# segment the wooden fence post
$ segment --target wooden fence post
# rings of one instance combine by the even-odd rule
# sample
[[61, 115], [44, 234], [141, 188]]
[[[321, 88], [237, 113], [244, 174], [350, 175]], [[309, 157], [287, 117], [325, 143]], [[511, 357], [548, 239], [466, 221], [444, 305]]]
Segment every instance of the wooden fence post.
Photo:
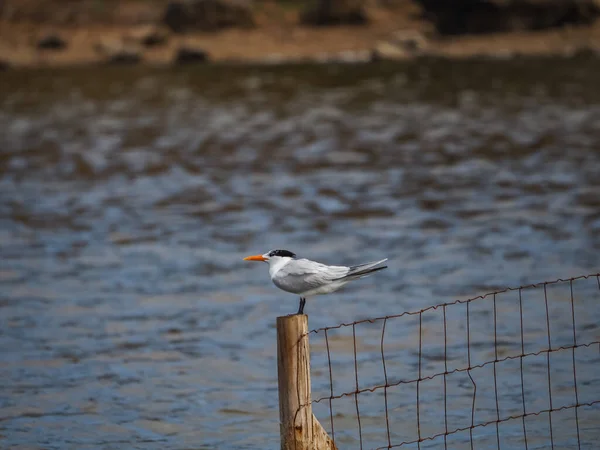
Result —
[[312, 413], [311, 394], [310, 359], [308, 332], [308, 318], [306, 314], [277, 317], [277, 340], [278, 374], [281, 450], [337, 450], [332, 440]]

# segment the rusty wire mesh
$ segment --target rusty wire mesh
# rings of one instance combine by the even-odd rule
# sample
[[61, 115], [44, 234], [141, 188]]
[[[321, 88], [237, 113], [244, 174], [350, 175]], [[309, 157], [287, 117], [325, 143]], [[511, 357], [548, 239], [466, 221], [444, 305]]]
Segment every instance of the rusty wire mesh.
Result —
[[415, 311], [311, 330], [313, 388], [313, 409], [339, 448], [506, 448], [593, 448], [600, 438], [600, 279], [599, 273], [501, 290], [472, 298], [428, 307]]

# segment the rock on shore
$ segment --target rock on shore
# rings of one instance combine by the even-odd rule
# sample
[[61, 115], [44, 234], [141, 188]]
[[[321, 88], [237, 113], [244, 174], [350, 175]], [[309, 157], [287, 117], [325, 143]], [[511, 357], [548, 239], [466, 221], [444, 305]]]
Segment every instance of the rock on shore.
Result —
[[37, 48], [41, 50], [56, 50], [54, 51], [62, 50], [67, 47], [67, 42], [59, 35], [55, 33], [49, 33], [40, 37], [37, 43]]
[[249, 0], [180, 0], [176, 1], [171, 1], [166, 8], [163, 18], [163, 23], [175, 32], [198, 31], [213, 31], [234, 26], [241, 27], [251, 27], [255, 24], [253, 14]]
[[302, 13], [300, 17], [301, 24], [319, 26], [332, 25], [358, 25], [365, 24], [368, 20], [363, 0], [319, 0], [315, 2], [307, 2], [308, 5]]
[[438, 32], [447, 35], [474, 34], [516, 31], [539, 30], [570, 25], [590, 25], [600, 14], [600, 2], [596, 0], [414, 0], [421, 4], [425, 18], [433, 22]]
[[174, 59], [174, 64], [183, 64], [200, 63], [207, 62], [209, 58], [208, 53], [204, 50], [200, 48], [192, 47], [188, 45], [180, 47], [177, 52]]

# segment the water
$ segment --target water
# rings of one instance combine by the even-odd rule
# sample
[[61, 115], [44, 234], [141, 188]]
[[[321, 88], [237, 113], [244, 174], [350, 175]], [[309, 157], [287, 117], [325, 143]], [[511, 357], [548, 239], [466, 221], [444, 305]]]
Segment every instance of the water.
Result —
[[[402, 65], [255, 67], [201, 67], [185, 69], [103, 68], [2, 73], [0, 80], [0, 280], [0, 437], [3, 448], [54, 449], [142, 448], [146, 449], [279, 448], [274, 317], [295, 312], [298, 299], [271, 286], [265, 265], [243, 262], [242, 257], [280, 247], [328, 263], [357, 263], [388, 256], [390, 268], [328, 297], [309, 299], [306, 308], [312, 328], [409, 311], [510, 286], [597, 272], [600, 266], [600, 88], [597, 82], [598, 60], [461, 61], [424, 61]], [[385, 331], [389, 376], [395, 380], [414, 378], [418, 365], [418, 323], [409, 315]], [[594, 278], [574, 283], [579, 342], [600, 341], [600, 293]], [[381, 383], [380, 324], [357, 326], [360, 387]], [[414, 385], [389, 392], [394, 443], [415, 439]], [[335, 394], [355, 390], [351, 329], [332, 331]], [[360, 398], [364, 449], [387, 444], [380, 391]], [[547, 343], [542, 293], [536, 289], [524, 297], [526, 324], [538, 324], [524, 334], [532, 352]], [[354, 397], [334, 401], [336, 437], [345, 448], [359, 448]], [[598, 400], [598, 348], [577, 351], [581, 401]], [[490, 335], [490, 301], [472, 319], [473, 364], [494, 358]], [[549, 300], [557, 346], [571, 343], [568, 286], [561, 285]], [[472, 391], [464, 373], [453, 381], [451, 428], [471, 424]], [[505, 316], [498, 317], [507, 353], [520, 352], [517, 296], [503, 295]], [[322, 332], [311, 336], [315, 398], [329, 395], [327, 358]], [[438, 313], [424, 313], [426, 343], [433, 353], [422, 371], [435, 374], [441, 367], [439, 355], [442, 326]], [[448, 331], [456, 355], [451, 367], [467, 367], [463, 305], [455, 307]], [[546, 377], [545, 358], [529, 371], [528, 408], [544, 409], [547, 393], [534, 387]], [[481, 384], [491, 379], [488, 366], [472, 374], [478, 383], [478, 412], [495, 411], [494, 392]], [[556, 353], [556, 388], [571, 400], [570, 361]], [[581, 434], [592, 446], [600, 409], [579, 408]], [[528, 421], [530, 448], [548, 446], [548, 421]], [[444, 418], [438, 409], [422, 406], [422, 434], [435, 433]], [[522, 432], [521, 421], [502, 423], [503, 446], [514, 446]], [[439, 378], [421, 386], [421, 398], [432, 405], [441, 398]], [[506, 392], [521, 386], [518, 368], [503, 365]], [[485, 447], [496, 445], [495, 425], [473, 430]], [[554, 432], [558, 444], [573, 446], [573, 426]], [[329, 406], [325, 400], [314, 408], [322, 423], [329, 428]], [[469, 432], [449, 436], [450, 447], [468, 446]], [[507, 412], [520, 411], [521, 397], [503, 396]], [[571, 410], [555, 413], [555, 427], [571, 416]]]

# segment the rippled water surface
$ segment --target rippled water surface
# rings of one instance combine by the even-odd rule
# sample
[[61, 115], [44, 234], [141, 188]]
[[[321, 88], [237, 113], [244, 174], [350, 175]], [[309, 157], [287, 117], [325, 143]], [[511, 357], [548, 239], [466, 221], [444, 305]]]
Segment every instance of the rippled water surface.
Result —
[[[512, 62], [421, 62], [412, 64], [269, 68], [215, 67], [166, 70], [96, 68], [87, 70], [10, 72], [0, 75], [0, 438], [2, 448], [276, 449], [279, 445], [274, 318], [296, 311], [298, 299], [271, 286], [265, 265], [242, 262], [244, 256], [282, 247], [327, 263], [357, 263], [388, 256], [390, 268], [330, 296], [308, 300], [311, 328], [413, 310], [510, 286], [598, 272], [600, 264], [600, 62], [591, 60], [525, 60]], [[413, 379], [419, 361], [415, 316], [389, 329], [389, 376], [394, 379]], [[596, 278], [574, 282], [579, 342], [600, 341], [600, 294]], [[362, 385], [381, 383], [380, 323], [357, 327]], [[351, 328], [331, 332], [336, 394], [355, 389]], [[414, 391], [389, 394], [395, 442], [415, 439]], [[572, 343], [569, 284], [556, 287], [549, 295], [557, 346]], [[361, 409], [364, 449], [387, 444], [381, 399], [365, 399]], [[543, 294], [537, 290], [523, 297], [527, 326], [525, 346], [547, 342]], [[581, 401], [599, 400], [598, 346], [577, 353]], [[336, 407], [336, 436], [346, 449], [359, 447], [354, 398], [343, 398]], [[489, 338], [489, 311], [472, 311], [473, 363], [495, 358]], [[508, 349], [520, 350], [518, 296], [504, 294], [499, 319]], [[326, 351], [322, 334], [315, 334], [313, 342], [314, 396], [330, 395]], [[598, 436], [599, 407], [580, 409], [580, 430], [590, 449]], [[456, 378], [455, 427], [471, 424], [471, 396]], [[465, 311], [454, 310], [448, 332], [458, 352], [463, 348]], [[548, 421], [530, 423], [530, 448], [547, 448]], [[566, 361], [555, 360], [557, 389], [567, 389], [572, 372], [570, 352]], [[438, 347], [442, 324], [434, 313], [423, 315], [425, 335]], [[443, 418], [437, 409], [422, 410], [422, 434], [433, 433]], [[546, 409], [547, 394], [530, 388], [528, 409]], [[502, 430], [507, 448], [522, 431], [521, 421]], [[506, 367], [506, 386], [521, 386], [518, 367]], [[495, 430], [485, 426], [474, 433], [496, 445]], [[573, 437], [556, 429], [554, 438], [572, 449]], [[322, 402], [314, 410], [328, 427], [329, 408]], [[545, 381], [545, 358], [530, 373]], [[439, 386], [421, 390], [424, 399], [439, 397]], [[480, 399], [493, 401], [494, 392], [480, 387]], [[423, 370], [440, 370], [439, 354]], [[573, 410], [556, 415], [555, 425], [571, 417]], [[451, 367], [466, 367], [463, 351]], [[511, 403], [520, 412], [521, 396]], [[456, 437], [455, 449], [467, 444]]]

